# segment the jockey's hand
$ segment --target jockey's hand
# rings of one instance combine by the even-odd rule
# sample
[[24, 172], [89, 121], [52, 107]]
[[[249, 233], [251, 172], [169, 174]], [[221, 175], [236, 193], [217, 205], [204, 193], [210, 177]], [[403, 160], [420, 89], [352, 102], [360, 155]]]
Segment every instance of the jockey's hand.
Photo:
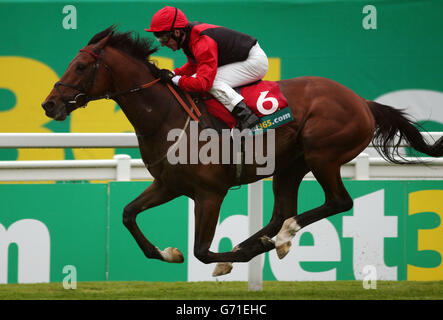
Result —
[[159, 73], [160, 81], [163, 83], [172, 83], [172, 79], [175, 75], [174, 73], [167, 69], [161, 69]]

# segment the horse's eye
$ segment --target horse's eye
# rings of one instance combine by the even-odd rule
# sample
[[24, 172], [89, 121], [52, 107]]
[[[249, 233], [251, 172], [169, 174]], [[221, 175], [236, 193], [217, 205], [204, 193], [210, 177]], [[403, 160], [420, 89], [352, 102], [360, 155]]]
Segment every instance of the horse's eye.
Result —
[[80, 72], [86, 69], [87, 65], [82, 63], [78, 63], [76, 69], [76, 70]]

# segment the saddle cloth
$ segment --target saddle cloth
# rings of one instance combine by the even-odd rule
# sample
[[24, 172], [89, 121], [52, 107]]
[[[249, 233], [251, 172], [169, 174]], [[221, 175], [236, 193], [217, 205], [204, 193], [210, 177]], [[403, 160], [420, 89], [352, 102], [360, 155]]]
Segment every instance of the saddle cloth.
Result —
[[[240, 90], [240, 94], [244, 97], [244, 101], [247, 106], [260, 118], [271, 114], [288, 106], [287, 101], [281, 92], [278, 84], [274, 81], [268, 81], [262, 80], [252, 84], [236, 88], [236, 90]], [[232, 115], [219, 101], [214, 98], [210, 98], [205, 101], [208, 112], [225, 123], [229, 128], [233, 128], [236, 124], [236, 120]]]

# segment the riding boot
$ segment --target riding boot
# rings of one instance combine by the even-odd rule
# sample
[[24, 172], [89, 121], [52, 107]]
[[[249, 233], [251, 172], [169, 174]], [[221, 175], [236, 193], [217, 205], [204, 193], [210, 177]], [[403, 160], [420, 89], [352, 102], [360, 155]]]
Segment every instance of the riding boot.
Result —
[[242, 100], [234, 107], [232, 111], [232, 115], [236, 118], [237, 122], [236, 126], [240, 131], [247, 128], [251, 129], [253, 127], [260, 122], [260, 118], [256, 115], [248, 108], [243, 100]]

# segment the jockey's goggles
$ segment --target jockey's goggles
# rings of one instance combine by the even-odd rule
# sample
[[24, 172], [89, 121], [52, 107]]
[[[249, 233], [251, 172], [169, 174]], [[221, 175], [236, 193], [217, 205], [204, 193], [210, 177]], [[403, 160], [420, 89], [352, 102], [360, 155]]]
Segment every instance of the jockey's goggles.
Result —
[[168, 31], [166, 32], [154, 32], [154, 35], [159, 42], [163, 44], [167, 43], [171, 38], [172, 36], [172, 32]]

